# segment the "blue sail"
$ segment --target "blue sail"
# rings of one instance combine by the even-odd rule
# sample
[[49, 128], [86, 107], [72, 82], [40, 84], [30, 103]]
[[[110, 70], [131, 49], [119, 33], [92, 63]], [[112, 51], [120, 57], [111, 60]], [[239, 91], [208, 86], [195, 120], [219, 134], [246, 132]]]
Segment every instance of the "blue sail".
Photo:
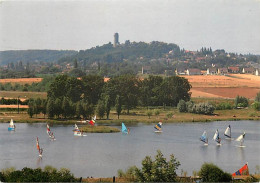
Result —
[[122, 133], [128, 134], [128, 131], [124, 123], [122, 123]]
[[205, 130], [200, 139], [200, 140], [205, 143], [208, 143], [208, 140], [206, 131]]

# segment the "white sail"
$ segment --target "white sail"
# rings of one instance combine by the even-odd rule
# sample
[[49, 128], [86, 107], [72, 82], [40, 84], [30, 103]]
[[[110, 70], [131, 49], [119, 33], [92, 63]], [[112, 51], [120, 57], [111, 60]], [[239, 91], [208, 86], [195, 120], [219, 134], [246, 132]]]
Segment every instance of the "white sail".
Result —
[[225, 131], [224, 134], [225, 136], [231, 138], [231, 129], [230, 124]]
[[13, 119], [11, 119], [10, 122], [10, 127], [13, 127], [14, 125]]
[[219, 131], [216, 131], [213, 137], [213, 140], [216, 141], [217, 140], [218, 132]]
[[245, 136], [245, 132], [237, 138], [236, 141], [243, 141], [243, 140]]
[[218, 130], [217, 129], [213, 137], [214, 142], [215, 140], [220, 146], [221, 139], [220, 139]]
[[78, 126], [75, 124], [74, 130], [79, 130]]

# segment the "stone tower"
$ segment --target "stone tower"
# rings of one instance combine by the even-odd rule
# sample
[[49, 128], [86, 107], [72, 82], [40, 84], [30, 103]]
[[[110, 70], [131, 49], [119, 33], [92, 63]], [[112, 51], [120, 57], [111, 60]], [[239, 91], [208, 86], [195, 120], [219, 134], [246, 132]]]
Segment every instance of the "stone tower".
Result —
[[118, 44], [119, 46], [119, 35], [120, 34], [116, 33], [114, 35], [114, 42], [113, 46], [116, 47]]

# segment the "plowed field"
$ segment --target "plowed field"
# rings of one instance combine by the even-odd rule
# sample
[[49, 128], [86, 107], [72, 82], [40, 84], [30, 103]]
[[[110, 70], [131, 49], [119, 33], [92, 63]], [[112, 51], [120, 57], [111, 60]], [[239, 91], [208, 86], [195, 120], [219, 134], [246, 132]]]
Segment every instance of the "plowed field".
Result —
[[235, 98], [237, 95], [246, 97], [252, 99], [254, 99], [257, 93], [260, 92], [260, 76], [241, 74], [231, 74], [233, 75], [225, 76], [211, 75], [205, 76], [207, 75], [191, 76], [182, 76], [188, 79], [192, 86], [191, 93], [192, 91], [192, 97], [218, 98]]

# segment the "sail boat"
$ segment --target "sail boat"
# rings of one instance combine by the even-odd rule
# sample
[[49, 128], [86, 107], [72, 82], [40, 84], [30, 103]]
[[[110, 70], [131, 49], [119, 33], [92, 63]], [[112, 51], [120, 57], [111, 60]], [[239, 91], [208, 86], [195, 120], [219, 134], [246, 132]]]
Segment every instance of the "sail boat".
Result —
[[44, 149], [40, 148], [38, 136], [36, 139], [36, 143], [37, 149], [39, 153], [39, 157], [42, 157], [42, 154], [43, 150]]
[[247, 162], [244, 166], [234, 173], [233, 172], [232, 177], [238, 176], [249, 175], [249, 171], [248, 164]]
[[50, 140], [56, 140], [54, 135], [53, 132], [52, 133], [48, 124], [47, 125], [47, 131], [46, 131], [49, 137], [50, 138], [52, 139]]
[[124, 125], [126, 124], [122, 123], [122, 133], [125, 134], [129, 134], [129, 129]]
[[14, 131], [15, 130], [15, 126], [12, 118], [10, 121], [10, 123], [8, 127], [8, 131]]
[[78, 126], [77, 125], [76, 123], [73, 131], [74, 131], [74, 136], [85, 136], [87, 135], [83, 135], [83, 132], [79, 130]]
[[204, 142], [204, 145], [208, 145], [208, 140], [207, 133], [205, 130], [200, 138], [201, 141]]
[[156, 129], [155, 132], [158, 133], [162, 132], [162, 122], [159, 122], [158, 124], [153, 127]]
[[221, 137], [220, 139], [219, 134], [218, 129], [217, 129], [213, 137], [213, 140], [217, 142], [217, 145], [221, 145], [220, 143], [221, 141]]
[[239, 136], [236, 140], [237, 141], [241, 142], [240, 143], [240, 146], [237, 147], [246, 147], [244, 146], [243, 145], [243, 144], [245, 136], [245, 132]]
[[92, 126], [96, 125], [95, 124], [96, 117], [95, 115], [92, 119], [92, 120], [89, 121], [89, 124]]
[[224, 133], [224, 134], [227, 138], [226, 139], [232, 140], [231, 135], [231, 126], [229, 125], [226, 129]]

